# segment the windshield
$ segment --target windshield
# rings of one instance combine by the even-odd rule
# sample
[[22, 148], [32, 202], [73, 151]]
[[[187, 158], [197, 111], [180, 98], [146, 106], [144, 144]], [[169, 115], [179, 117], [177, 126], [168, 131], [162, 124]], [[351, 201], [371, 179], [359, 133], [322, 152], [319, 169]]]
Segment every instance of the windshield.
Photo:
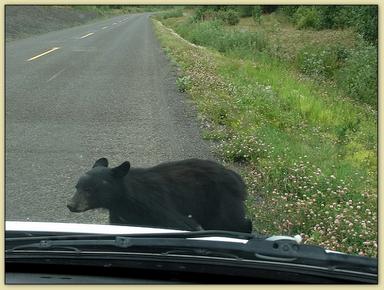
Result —
[[302, 6], [298, 5], [144, 6], [105, 5], [29, 6], [7, 5], [5, 9], [5, 159], [5, 217], [7, 221], [56, 223], [57, 230], [64, 224], [90, 224], [190, 231], [222, 231], [269, 236], [295, 236], [305, 245], [317, 245], [329, 250], [360, 256], [377, 257], [377, 212], [378, 14], [376, 5]]

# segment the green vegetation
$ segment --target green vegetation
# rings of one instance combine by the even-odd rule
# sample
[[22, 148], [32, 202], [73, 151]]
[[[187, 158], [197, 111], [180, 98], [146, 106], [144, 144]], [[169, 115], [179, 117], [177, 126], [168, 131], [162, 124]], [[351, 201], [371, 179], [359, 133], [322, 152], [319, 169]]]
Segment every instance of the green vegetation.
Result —
[[191, 80], [190, 76], [182, 76], [184, 77], [179, 77], [176, 81], [177, 86], [180, 92], [186, 92], [191, 86]]
[[287, 16], [295, 23], [297, 28], [301, 29], [310, 28], [318, 30], [323, 29], [335, 29], [352, 27], [357, 32], [361, 34], [365, 39], [365, 40], [377, 43], [378, 37], [378, 8], [374, 5], [357, 5], [353, 6], [349, 5], [327, 5], [322, 6], [281, 6], [278, 11]]
[[239, 23], [240, 19], [240, 15], [246, 15], [245, 11], [248, 11], [243, 9], [241, 10], [235, 9], [230, 6], [203, 6], [196, 9], [193, 19], [195, 22], [207, 20], [218, 20], [229, 25], [235, 25]]
[[183, 12], [181, 8], [172, 8], [174, 9], [169, 9], [165, 11], [156, 16], [161, 19], [166, 19], [174, 17], [179, 17], [183, 16]]
[[230, 53], [237, 53], [241, 50], [242, 53], [247, 53], [252, 54], [263, 49], [266, 45], [265, 39], [262, 33], [257, 32], [247, 33], [229, 30], [225, 30], [221, 21], [217, 20], [194, 23], [186, 23], [176, 27], [176, 31], [184, 37], [196, 44], [210, 47], [216, 49], [221, 52]]
[[[336, 86], [344, 95], [377, 107], [377, 47], [363, 39], [351, 30], [324, 30], [319, 32], [298, 30], [283, 17], [285, 14], [281, 12], [276, 15], [259, 15], [262, 10], [257, 8], [250, 9], [254, 17], [243, 18], [237, 26], [228, 25], [218, 16], [234, 9], [200, 8], [193, 12], [192, 16], [181, 23], [174, 23], [171, 18], [166, 23], [174, 28], [176, 32], [193, 43], [213, 48], [228, 55], [255, 60], [260, 58], [260, 54], [265, 54], [269, 57], [294, 64], [294, 68], [305, 75], [322, 82], [327, 81], [329, 86]], [[298, 8], [294, 15], [302, 14], [311, 17], [309, 11], [317, 11], [315, 6], [311, 8], [305, 7]]]
[[377, 97], [378, 73], [377, 69], [378, 63], [378, 54], [377, 47], [370, 45], [361, 45], [351, 50], [345, 61], [345, 65], [336, 73], [336, 80], [340, 87], [353, 98], [354, 98], [377, 107]]
[[[219, 158], [238, 167], [248, 186], [249, 196], [247, 203], [248, 213], [253, 222], [255, 231], [265, 234], [301, 234], [305, 242], [320, 245], [330, 249], [363, 255], [377, 256], [377, 126], [376, 91], [369, 89], [377, 87], [377, 74], [372, 68], [378, 62], [374, 52], [376, 47], [362, 39], [352, 30], [309, 31], [296, 29], [287, 17], [282, 13], [265, 14], [266, 7], [261, 7], [260, 24], [254, 14], [240, 19], [238, 26], [229, 25], [211, 16], [198, 17], [199, 9], [184, 10], [188, 16], [167, 19], [162, 22], [189, 41], [207, 47], [202, 48], [181, 40], [158, 22], [154, 22], [157, 35], [169, 56], [183, 68], [183, 77], [178, 80], [179, 86], [189, 94], [196, 104], [204, 130], [204, 137], [215, 142], [215, 151]], [[319, 42], [333, 45], [327, 47], [316, 45]], [[365, 73], [358, 71], [363, 61]]]

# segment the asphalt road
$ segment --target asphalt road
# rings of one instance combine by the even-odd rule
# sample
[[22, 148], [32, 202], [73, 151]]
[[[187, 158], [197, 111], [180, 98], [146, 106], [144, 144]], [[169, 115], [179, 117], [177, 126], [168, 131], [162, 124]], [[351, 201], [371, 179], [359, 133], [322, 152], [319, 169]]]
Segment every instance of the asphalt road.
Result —
[[6, 145], [6, 220], [90, 223], [108, 224], [108, 215], [106, 210], [94, 210], [83, 213], [71, 213], [66, 207], [66, 200], [72, 196], [78, 177], [91, 167], [96, 159], [103, 157], [109, 158], [110, 166], [116, 166], [126, 160], [130, 161], [132, 167], [147, 167], [166, 161], [195, 157], [212, 159], [208, 144], [201, 139], [195, 111], [189, 99], [177, 90], [175, 69], [164, 55], [154, 35], [148, 13], [122, 16], [7, 43], [5, 47]]

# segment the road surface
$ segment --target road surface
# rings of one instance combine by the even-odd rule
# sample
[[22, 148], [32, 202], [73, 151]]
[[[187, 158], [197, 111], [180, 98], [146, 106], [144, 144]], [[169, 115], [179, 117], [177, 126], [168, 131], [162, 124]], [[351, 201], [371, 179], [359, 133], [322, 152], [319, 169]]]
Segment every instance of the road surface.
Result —
[[90, 168], [96, 159], [106, 156], [113, 168], [128, 159], [133, 167], [147, 167], [166, 161], [195, 157], [212, 159], [208, 145], [201, 138], [195, 110], [188, 98], [177, 91], [175, 69], [163, 53], [155, 37], [148, 13], [121, 16], [7, 43], [5, 47], [6, 105], [6, 220], [90, 223], [108, 224], [108, 214], [106, 210], [94, 210], [83, 213], [71, 213], [66, 207], [66, 202], [73, 194], [78, 177]]

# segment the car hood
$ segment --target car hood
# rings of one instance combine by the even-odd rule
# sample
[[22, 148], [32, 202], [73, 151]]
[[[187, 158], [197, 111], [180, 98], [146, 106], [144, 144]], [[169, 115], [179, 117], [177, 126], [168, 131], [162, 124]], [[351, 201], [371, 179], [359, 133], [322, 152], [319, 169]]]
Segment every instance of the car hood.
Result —
[[[156, 228], [133, 226], [106, 225], [94, 224], [67, 223], [45, 222], [36, 222], [14, 221], [5, 221], [5, 228], [6, 232], [26, 232], [30, 233], [35, 232], [40, 232], [56, 234], [92, 234], [121, 235], [144, 234], [178, 233], [187, 232], [189, 231]], [[220, 237], [198, 237], [200, 238], [190, 238], [195, 239], [232, 242], [241, 243], [246, 243], [248, 240], [234, 238]]]

